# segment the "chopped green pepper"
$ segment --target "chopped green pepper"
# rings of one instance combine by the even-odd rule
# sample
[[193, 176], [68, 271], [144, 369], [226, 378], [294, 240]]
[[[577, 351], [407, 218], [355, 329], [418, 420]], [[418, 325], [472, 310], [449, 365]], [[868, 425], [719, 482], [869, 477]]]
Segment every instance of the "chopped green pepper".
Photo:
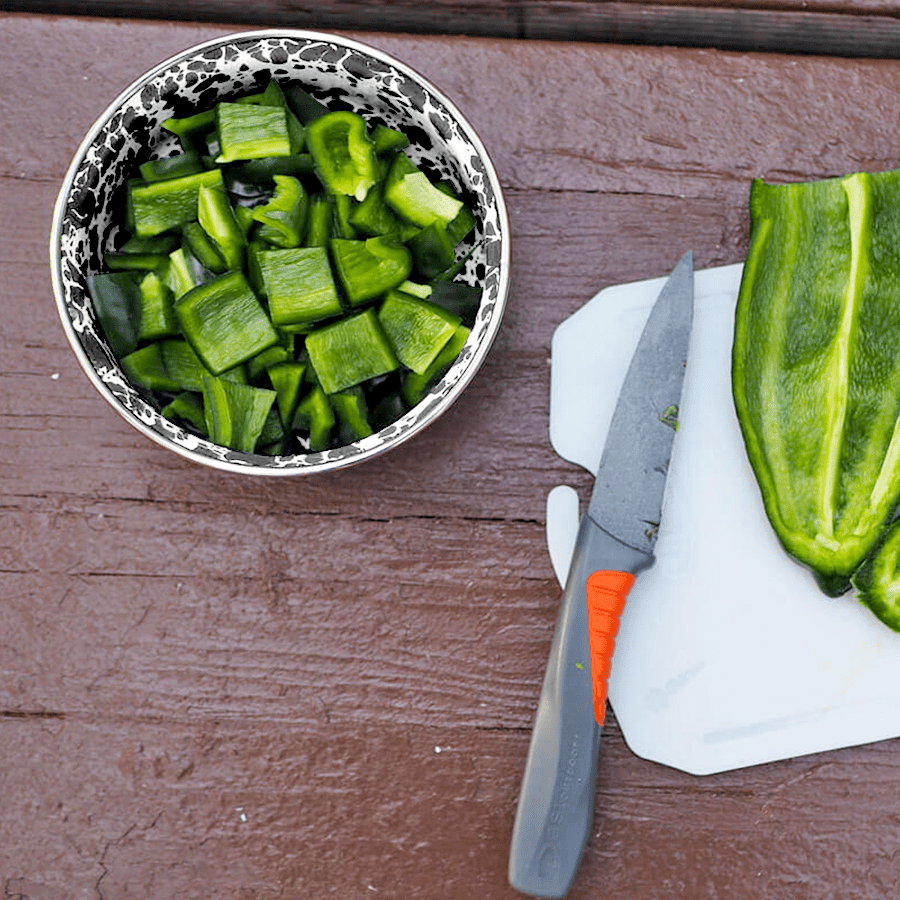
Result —
[[216, 106], [216, 127], [220, 150], [216, 160], [217, 164], [270, 157], [290, 156], [293, 148], [284, 107], [222, 102]]
[[308, 432], [309, 449], [314, 452], [322, 451], [328, 449], [331, 443], [331, 435], [336, 422], [335, 414], [328, 398], [320, 386], [315, 386], [298, 404], [293, 424], [295, 430]]
[[201, 186], [214, 187], [223, 185], [221, 169], [214, 169], [191, 175], [149, 183], [133, 184], [129, 192], [135, 233], [141, 237], [149, 237], [180, 227], [197, 218], [198, 197]]
[[262, 251], [257, 254], [257, 259], [268, 300], [271, 319], [275, 326], [303, 325], [341, 314], [342, 310], [326, 250], [320, 247]]
[[307, 125], [307, 143], [322, 182], [331, 193], [353, 196], [358, 202], [364, 199], [370, 187], [376, 183], [377, 173], [374, 147], [368, 136], [365, 120], [358, 114], [347, 111], [334, 111], [320, 116]]
[[303, 240], [307, 211], [307, 193], [300, 181], [293, 176], [277, 175], [273, 179], [276, 185], [275, 192], [269, 201], [253, 209], [253, 219], [261, 225], [257, 233], [260, 240], [281, 248], [294, 248], [300, 246]]
[[172, 293], [156, 272], [149, 272], [141, 280], [138, 286], [141, 300], [141, 308], [139, 338], [142, 341], [151, 341], [176, 334], [178, 330], [178, 322], [174, 312]]
[[283, 89], [283, 94], [288, 107], [295, 113], [302, 124], [306, 125], [329, 112], [328, 107], [318, 101], [302, 88], [296, 85]]
[[206, 133], [215, 126], [215, 108], [183, 118], [169, 118], [162, 123], [162, 128], [179, 137], [184, 147], [193, 149]]
[[172, 157], [148, 161], [139, 166], [139, 170], [142, 177], [147, 183], [199, 173], [205, 170], [199, 154], [193, 151], [188, 151]]
[[270, 367], [289, 361], [293, 359], [293, 353], [283, 342], [267, 348], [247, 361], [245, 365], [249, 382], [256, 383], [265, 375]]
[[309, 197], [306, 234], [304, 244], [309, 247], [327, 247], [331, 238], [333, 209], [329, 198], [325, 193]]
[[172, 392], [181, 390], [181, 384], [171, 376], [167, 369], [163, 358], [161, 342], [155, 342], [146, 345], [122, 357], [120, 363], [123, 371], [132, 382], [141, 385], [149, 390]]
[[192, 289], [206, 280], [205, 271], [185, 244], [171, 253], [163, 273], [163, 280], [165, 284], [172, 292], [176, 300]]
[[368, 413], [365, 395], [359, 387], [354, 387], [332, 394], [329, 398], [336, 414], [343, 443], [351, 443], [369, 436], [374, 433], [368, 419]]
[[373, 298], [378, 297], [407, 279], [412, 269], [412, 257], [410, 251], [403, 245], [385, 237], [372, 237], [365, 240], [332, 239], [331, 244], [332, 257], [342, 285], [351, 305], [357, 305]]
[[482, 295], [482, 288], [460, 282], [438, 280], [433, 284], [432, 289], [427, 298], [432, 302], [460, 316], [463, 322], [470, 327], [474, 325]]
[[209, 271], [214, 274], [221, 274], [225, 272], [227, 267], [225, 262], [214, 243], [199, 222], [190, 222], [183, 227], [182, 235], [185, 248]]
[[91, 275], [87, 276], [87, 286], [94, 310], [108, 344], [114, 355], [119, 358], [131, 352], [137, 347], [140, 334], [142, 304], [138, 282], [132, 272], [117, 272]]
[[395, 129], [390, 128], [382, 124], [377, 124], [372, 131], [371, 138], [376, 154], [383, 155], [392, 151], [405, 149], [410, 143], [409, 138], [403, 133]]
[[[358, 439], [402, 416], [408, 406], [402, 397], [450, 365], [457, 313], [439, 308], [448, 305], [440, 280], [452, 280], [475, 248], [456, 261], [455, 247], [475, 221], [450, 185], [435, 184], [402, 153], [408, 136], [381, 124], [368, 125], [357, 113], [332, 112], [299, 87], [283, 88], [273, 79], [264, 88], [191, 117], [169, 119], [162, 128], [180, 137], [183, 153], [137, 165], [141, 177], [124, 181], [126, 242], [106, 253], [106, 275], [87, 280], [99, 323], [114, 353], [137, 384], [154, 393], [163, 414], [224, 446], [272, 454], [286, 452], [295, 431], [302, 447], [317, 451]], [[385, 326], [373, 306], [362, 313], [357, 308], [379, 300]], [[391, 206], [384, 195], [388, 181], [395, 197]], [[435, 293], [438, 306], [420, 302]], [[391, 295], [400, 285], [409, 295]]]
[[470, 333], [470, 329], [461, 324], [456, 329], [450, 339], [444, 346], [422, 375], [411, 371], [405, 375], [401, 392], [404, 400], [410, 407], [417, 405], [428, 392], [447, 371], [459, 355]]
[[175, 309], [183, 332], [209, 371], [215, 376], [247, 360], [278, 341], [278, 336], [265, 311], [241, 272], [229, 272], [193, 289], [176, 301]]
[[242, 265], [246, 242], [243, 231], [237, 221], [226, 192], [223, 186], [210, 187], [203, 185], [198, 192], [198, 222], [214, 244], [227, 269], [239, 269]]
[[460, 324], [459, 317], [432, 303], [397, 291], [389, 291], [378, 312], [379, 319], [400, 363], [420, 375], [425, 372]]
[[290, 427], [293, 421], [300, 398], [300, 391], [303, 384], [306, 364], [302, 362], [292, 361], [286, 361], [267, 368], [268, 375], [277, 397], [277, 405], [283, 424], [286, 429]]
[[449, 196], [434, 185], [425, 174], [404, 153], [399, 153], [395, 156], [385, 183], [384, 194], [386, 202], [403, 218], [421, 227], [425, 227], [436, 221], [446, 226], [458, 216], [463, 207], [462, 202], [456, 198]]
[[177, 395], [161, 410], [161, 414], [171, 421], [177, 422], [182, 421], [186, 423], [192, 428], [203, 436], [207, 436], [206, 422], [203, 407], [202, 397], [195, 392], [185, 391]]
[[397, 368], [399, 363], [374, 310], [370, 308], [363, 312], [340, 320], [309, 333], [306, 338], [306, 348], [310, 361], [321, 386], [330, 395]]
[[451, 243], [446, 227], [438, 222], [433, 222], [416, 233], [407, 243], [412, 253], [415, 267], [421, 277], [428, 281], [436, 278], [455, 262], [455, 243]]
[[241, 384], [221, 377], [203, 376], [203, 388], [205, 419], [210, 439], [216, 443], [239, 451], [250, 452], [254, 450], [261, 435], [276, 396], [274, 391]]
[[178, 236], [173, 234], [160, 234], [150, 237], [139, 237], [133, 234], [117, 251], [121, 253], [131, 253], [139, 255], [146, 255], [146, 254], [167, 256], [179, 246]]

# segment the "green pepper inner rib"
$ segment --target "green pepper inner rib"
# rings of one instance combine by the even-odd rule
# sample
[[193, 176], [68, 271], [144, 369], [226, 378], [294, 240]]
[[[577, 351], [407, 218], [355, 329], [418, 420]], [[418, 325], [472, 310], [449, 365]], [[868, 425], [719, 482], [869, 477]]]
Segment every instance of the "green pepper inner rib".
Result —
[[864, 252], [863, 244], [864, 232], [870, 210], [865, 187], [858, 176], [846, 179], [841, 183], [847, 196], [850, 237], [850, 268], [844, 299], [843, 312], [835, 338], [827, 378], [833, 387], [826, 398], [831, 402], [828, 417], [829, 425], [825, 434], [825, 457], [822, 472], [820, 530], [814, 538], [830, 549], [838, 549], [839, 543], [835, 538], [836, 498], [846, 426], [850, 388], [849, 380], [850, 360], [863, 288], [860, 257]]

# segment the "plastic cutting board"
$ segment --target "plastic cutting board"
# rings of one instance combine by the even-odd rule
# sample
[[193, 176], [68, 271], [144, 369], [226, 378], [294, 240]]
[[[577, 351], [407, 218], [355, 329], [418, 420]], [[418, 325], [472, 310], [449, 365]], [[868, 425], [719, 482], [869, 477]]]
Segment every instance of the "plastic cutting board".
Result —
[[[900, 676], [900, 636], [887, 629], [850, 594], [834, 600], [820, 593], [808, 572], [787, 557], [771, 530], [744, 449], [731, 398], [730, 363], [734, 311], [742, 266], [736, 265], [697, 271], [692, 341], [654, 566], [638, 577], [623, 614], [611, 673], [609, 698], [629, 747], [639, 756], [695, 774], [706, 774], [900, 736], [900, 707], [895, 696]], [[595, 473], [619, 390], [641, 331], [665, 278], [606, 288], [556, 329], [552, 340], [550, 439], [558, 455]], [[547, 537], [554, 569], [563, 583], [579, 520], [578, 497], [571, 488], [560, 486], [547, 497]]]

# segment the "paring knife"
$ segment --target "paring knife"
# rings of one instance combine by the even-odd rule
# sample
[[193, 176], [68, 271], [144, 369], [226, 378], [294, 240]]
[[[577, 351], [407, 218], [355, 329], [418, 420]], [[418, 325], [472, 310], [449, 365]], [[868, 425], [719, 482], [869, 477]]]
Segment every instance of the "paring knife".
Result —
[[582, 518], [561, 604], [537, 711], [521, 787], [510, 850], [509, 881], [520, 892], [539, 898], [563, 898], [567, 893], [581, 861], [593, 822], [600, 735], [605, 716], [607, 684], [620, 616], [636, 575], [652, 564], [672, 446], [675, 437], [693, 315], [693, 256], [689, 251], [672, 271], [651, 311], [630, 364], [611, 421], [587, 513]]

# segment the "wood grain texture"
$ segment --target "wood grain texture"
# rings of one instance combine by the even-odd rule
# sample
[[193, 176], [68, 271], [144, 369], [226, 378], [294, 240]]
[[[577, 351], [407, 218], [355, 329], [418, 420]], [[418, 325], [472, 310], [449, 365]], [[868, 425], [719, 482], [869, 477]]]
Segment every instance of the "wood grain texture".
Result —
[[[502, 331], [484, 368], [458, 403], [430, 429], [400, 450], [346, 473], [272, 483], [208, 471], [173, 456], [132, 431], [94, 392], [69, 351], [56, 314], [46, 261], [52, 206], [68, 162], [88, 126], [125, 84], [165, 56], [227, 30], [228, 26], [0, 15], [7, 91], [0, 92], [0, 307], [0, 820], [0, 883], [4, 896], [24, 900], [236, 900], [308, 897], [513, 900], [505, 876], [516, 797], [559, 598], [544, 539], [544, 502], [551, 487], [568, 482], [587, 495], [590, 477], [556, 457], [548, 442], [549, 347], [553, 329], [603, 286], [662, 274], [691, 246], [699, 267], [740, 261], [745, 250], [749, 179], [812, 177], [900, 165], [893, 119], [900, 63], [540, 42], [355, 34], [421, 70], [457, 102], [489, 146], [506, 192], [513, 233], [513, 285]], [[668, 900], [684, 897], [881, 899], [898, 894], [900, 742], [894, 740], [700, 779], [643, 761], [630, 753], [611, 714], [604, 735], [594, 832], [571, 899]]]
[[116, 0], [8, 0], [4, 8], [9, 11], [213, 22], [255, 26], [285, 26], [315, 29], [355, 29], [416, 34], [442, 34], [523, 39], [546, 39], [705, 47], [735, 50], [823, 54], [856, 57], [896, 58], [900, 53], [900, 2], [896, 0], [620, 0], [431, 0], [425, 4], [416, 0], [261, 0], [253, 5], [229, 0], [187, 0], [174, 6], [154, 0], [130, 0], [126, 5]]

